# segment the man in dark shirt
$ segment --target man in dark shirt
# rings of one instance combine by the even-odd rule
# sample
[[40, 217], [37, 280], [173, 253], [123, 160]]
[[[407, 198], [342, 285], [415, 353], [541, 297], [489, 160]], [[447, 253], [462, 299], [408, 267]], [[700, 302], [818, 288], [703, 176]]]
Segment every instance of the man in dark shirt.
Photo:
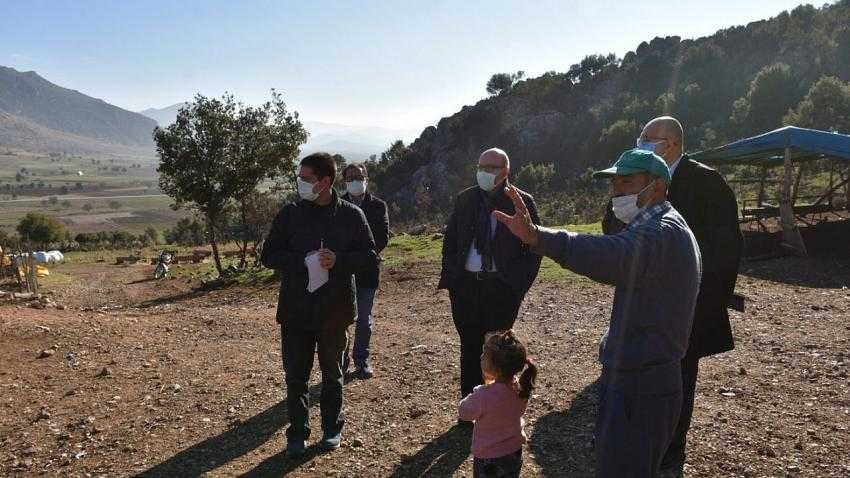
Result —
[[262, 264], [282, 273], [277, 316], [281, 329], [282, 352], [287, 394], [287, 406], [290, 425], [287, 431], [287, 456], [296, 457], [303, 454], [310, 434], [308, 407], [309, 403], [308, 385], [314, 354], [318, 354], [322, 374], [321, 411], [323, 438], [319, 445], [324, 451], [339, 448], [343, 424], [342, 405], [343, 376], [342, 361], [347, 339], [347, 329], [355, 317], [355, 297], [354, 274], [371, 270], [376, 264], [375, 246], [365, 216], [359, 208], [340, 199], [332, 187], [336, 174], [334, 161], [328, 153], [315, 153], [301, 160], [297, 181], [300, 201], [285, 205], [274, 220], [261, 255]]
[[[510, 172], [509, 158], [504, 151], [494, 148], [483, 152], [478, 159], [477, 185], [461, 192], [456, 198], [454, 208], [445, 230], [442, 253], [442, 269], [438, 289], [448, 289], [453, 320], [460, 339], [461, 399], [483, 382], [480, 363], [485, 334], [490, 331], [511, 329], [515, 322], [522, 300], [536, 278], [542, 258], [530, 250], [493, 217], [493, 211], [514, 212], [514, 205], [505, 192]], [[520, 191], [535, 223], [539, 221], [532, 196]]]
[[[357, 306], [357, 315], [353, 348], [353, 358], [355, 369], [351, 376], [362, 379], [369, 379], [375, 374], [369, 360], [369, 350], [373, 327], [372, 307], [379, 284], [379, 261], [368, 271], [356, 274]], [[350, 164], [344, 168], [342, 175], [346, 186], [346, 192], [343, 199], [357, 205], [365, 214], [375, 242], [376, 252], [379, 256], [388, 243], [389, 235], [389, 222], [386, 202], [367, 191], [367, 168], [362, 164]], [[351, 358], [347, 347], [343, 370], [347, 373]]]

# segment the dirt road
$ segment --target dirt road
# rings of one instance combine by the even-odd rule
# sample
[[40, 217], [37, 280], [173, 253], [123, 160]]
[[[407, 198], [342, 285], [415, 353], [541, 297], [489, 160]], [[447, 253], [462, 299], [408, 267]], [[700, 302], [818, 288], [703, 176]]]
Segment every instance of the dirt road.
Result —
[[[149, 266], [123, 267], [104, 264], [68, 265], [56, 271], [70, 280], [54, 285], [56, 299], [68, 310], [42, 310], [0, 305], [0, 476], [98, 476], [282, 476], [471, 476], [470, 435], [455, 427], [458, 382], [458, 340], [451, 323], [446, 293], [435, 291], [436, 271], [432, 265], [388, 271], [377, 301], [374, 346], [375, 379], [347, 383], [344, 447], [323, 456], [312, 451], [296, 462], [283, 457], [286, 418], [277, 325], [273, 321], [276, 285], [269, 284], [212, 292], [196, 291], [196, 284], [177, 279], [156, 283], [147, 281]], [[847, 377], [850, 359], [850, 261], [788, 259], [747, 266], [738, 290], [748, 297], [748, 311], [733, 318], [737, 350], [702, 362], [693, 429], [690, 436], [687, 476], [850, 476], [850, 394]], [[600, 369], [595, 361], [596, 344], [606, 324], [612, 295], [609, 287], [576, 280], [535, 284], [516, 325], [541, 365], [541, 376], [527, 415], [529, 443], [525, 451], [524, 476], [593, 476], [593, 426], [596, 404], [593, 382]], [[310, 420], [318, 426], [318, 411], [314, 406]]]

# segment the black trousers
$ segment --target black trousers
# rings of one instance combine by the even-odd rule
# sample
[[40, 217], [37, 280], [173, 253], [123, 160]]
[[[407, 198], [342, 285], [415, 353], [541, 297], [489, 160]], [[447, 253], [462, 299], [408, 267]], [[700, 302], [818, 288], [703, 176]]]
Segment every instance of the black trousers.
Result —
[[492, 331], [511, 329], [516, 319], [523, 297], [518, 295], [506, 284], [494, 276], [481, 280], [471, 273], [464, 273], [458, 284], [449, 291], [453, 320], [460, 339], [461, 398], [471, 393], [474, 387], [483, 383], [480, 361], [483, 347], [485, 334]]
[[281, 327], [281, 343], [287, 395], [287, 406], [290, 423], [286, 433], [288, 441], [307, 440], [310, 434], [309, 419], [309, 397], [308, 386], [314, 359], [317, 351], [322, 377], [322, 384], [320, 402], [322, 428], [325, 435], [334, 435], [341, 431], [345, 421], [342, 414], [343, 394], [343, 379], [342, 364], [347, 338], [347, 331], [345, 327], [327, 328], [319, 332], [311, 332], [296, 330], [289, 330]]
[[519, 477], [522, 466], [522, 449], [513, 453], [496, 458], [485, 459], [474, 457], [473, 464], [473, 478], [512, 478]]
[[662, 460], [661, 467], [662, 470], [681, 467], [685, 461], [686, 438], [691, 424], [694, 406], [695, 388], [697, 380], [699, 365], [699, 357], [691, 356], [686, 356], [681, 363], [682, 382], [683, 388], [682, 406], [677, 426], [669, 446]]

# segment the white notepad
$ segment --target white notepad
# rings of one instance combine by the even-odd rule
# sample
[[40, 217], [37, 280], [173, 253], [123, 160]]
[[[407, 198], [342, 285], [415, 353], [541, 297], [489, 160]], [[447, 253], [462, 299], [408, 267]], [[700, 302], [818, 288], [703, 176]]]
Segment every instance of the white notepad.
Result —
[[308, 270], [308, 274], [309, 280], [307, 286], [307, 291], [311, 293], [313, 292], [328, 282], [329, 276], [328, 270], [320, 266], [319, 251], [313, 251], [306, 256], [304, 262]]

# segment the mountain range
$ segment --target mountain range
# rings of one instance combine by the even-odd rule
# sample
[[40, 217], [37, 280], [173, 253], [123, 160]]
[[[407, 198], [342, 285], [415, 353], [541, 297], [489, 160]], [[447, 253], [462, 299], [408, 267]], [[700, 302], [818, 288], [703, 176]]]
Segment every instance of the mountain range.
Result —
[[[799, 119], [788, 115], [795, 110], [803, 112], [807, 100], [813, 117], [803, 126], [832, 131], [850, 115], [850, 100], [844, 101], [841, 91], [850, 91], [850, 0], [841, 0], [818, 8], [806, 4], [764, 20], [722, 29], [710, 36], [687, 40], [677, 36], [649, 38], [621, 57], [611, 54], [589, 54], [575, 65], [552, 65], [553, 70], [540, 76], [516, 81], [482, 100], [440, 120], [436, 126], [427, 127], [416, 140], [379, 161], [370, 172], [373, 187], [401, 219], [442, 221], [449, 213], [455, 193], [475, 183], [475, 160], [484, 149], [498, 146], [509, 153], [517, 185], [539, 195], [550, 195], [540, 216], [554, 224], [596, 221], [604, 202], [591, 201], [588, 193], [606, 185], [588, 179], [587, 171], [609, 166], [622, 151], [633, 147], [644, 123], [656, 116], [673, 115], [683, 122], [685, 151], [697, 151], [772, 130]], [[535, 182], [541, 185], [536, 192], [529, 187]]]
[[35, 151], [50, 152], [126, 154], [144, 156], [153, 156], [153, 145], [152, 132], [157, 123], [143, 115], [120, 108], [104, 101], [52, 83], [32, 71], [23, 72], [7, 67], [0, 66], [0, 146]]
[[[301, 120], [309, 133], [308, 141], [301, 149], [302, 155], [323, 151], [342, 155], [352, 161], [362, 161], [368, 159], [370, 155], [377, 155], [386, 150], [393, 141], [401, 139], [408, 141], [416, 136], [418, 131], [403, 130], [371, 126], [356, 126], [326, 122]], [[138, 112], [154, 120], [161, 126], [166, 126], [175, 120], [179, 108], [186, 103], [178, 103], [162, 108], [151, 108]]]

